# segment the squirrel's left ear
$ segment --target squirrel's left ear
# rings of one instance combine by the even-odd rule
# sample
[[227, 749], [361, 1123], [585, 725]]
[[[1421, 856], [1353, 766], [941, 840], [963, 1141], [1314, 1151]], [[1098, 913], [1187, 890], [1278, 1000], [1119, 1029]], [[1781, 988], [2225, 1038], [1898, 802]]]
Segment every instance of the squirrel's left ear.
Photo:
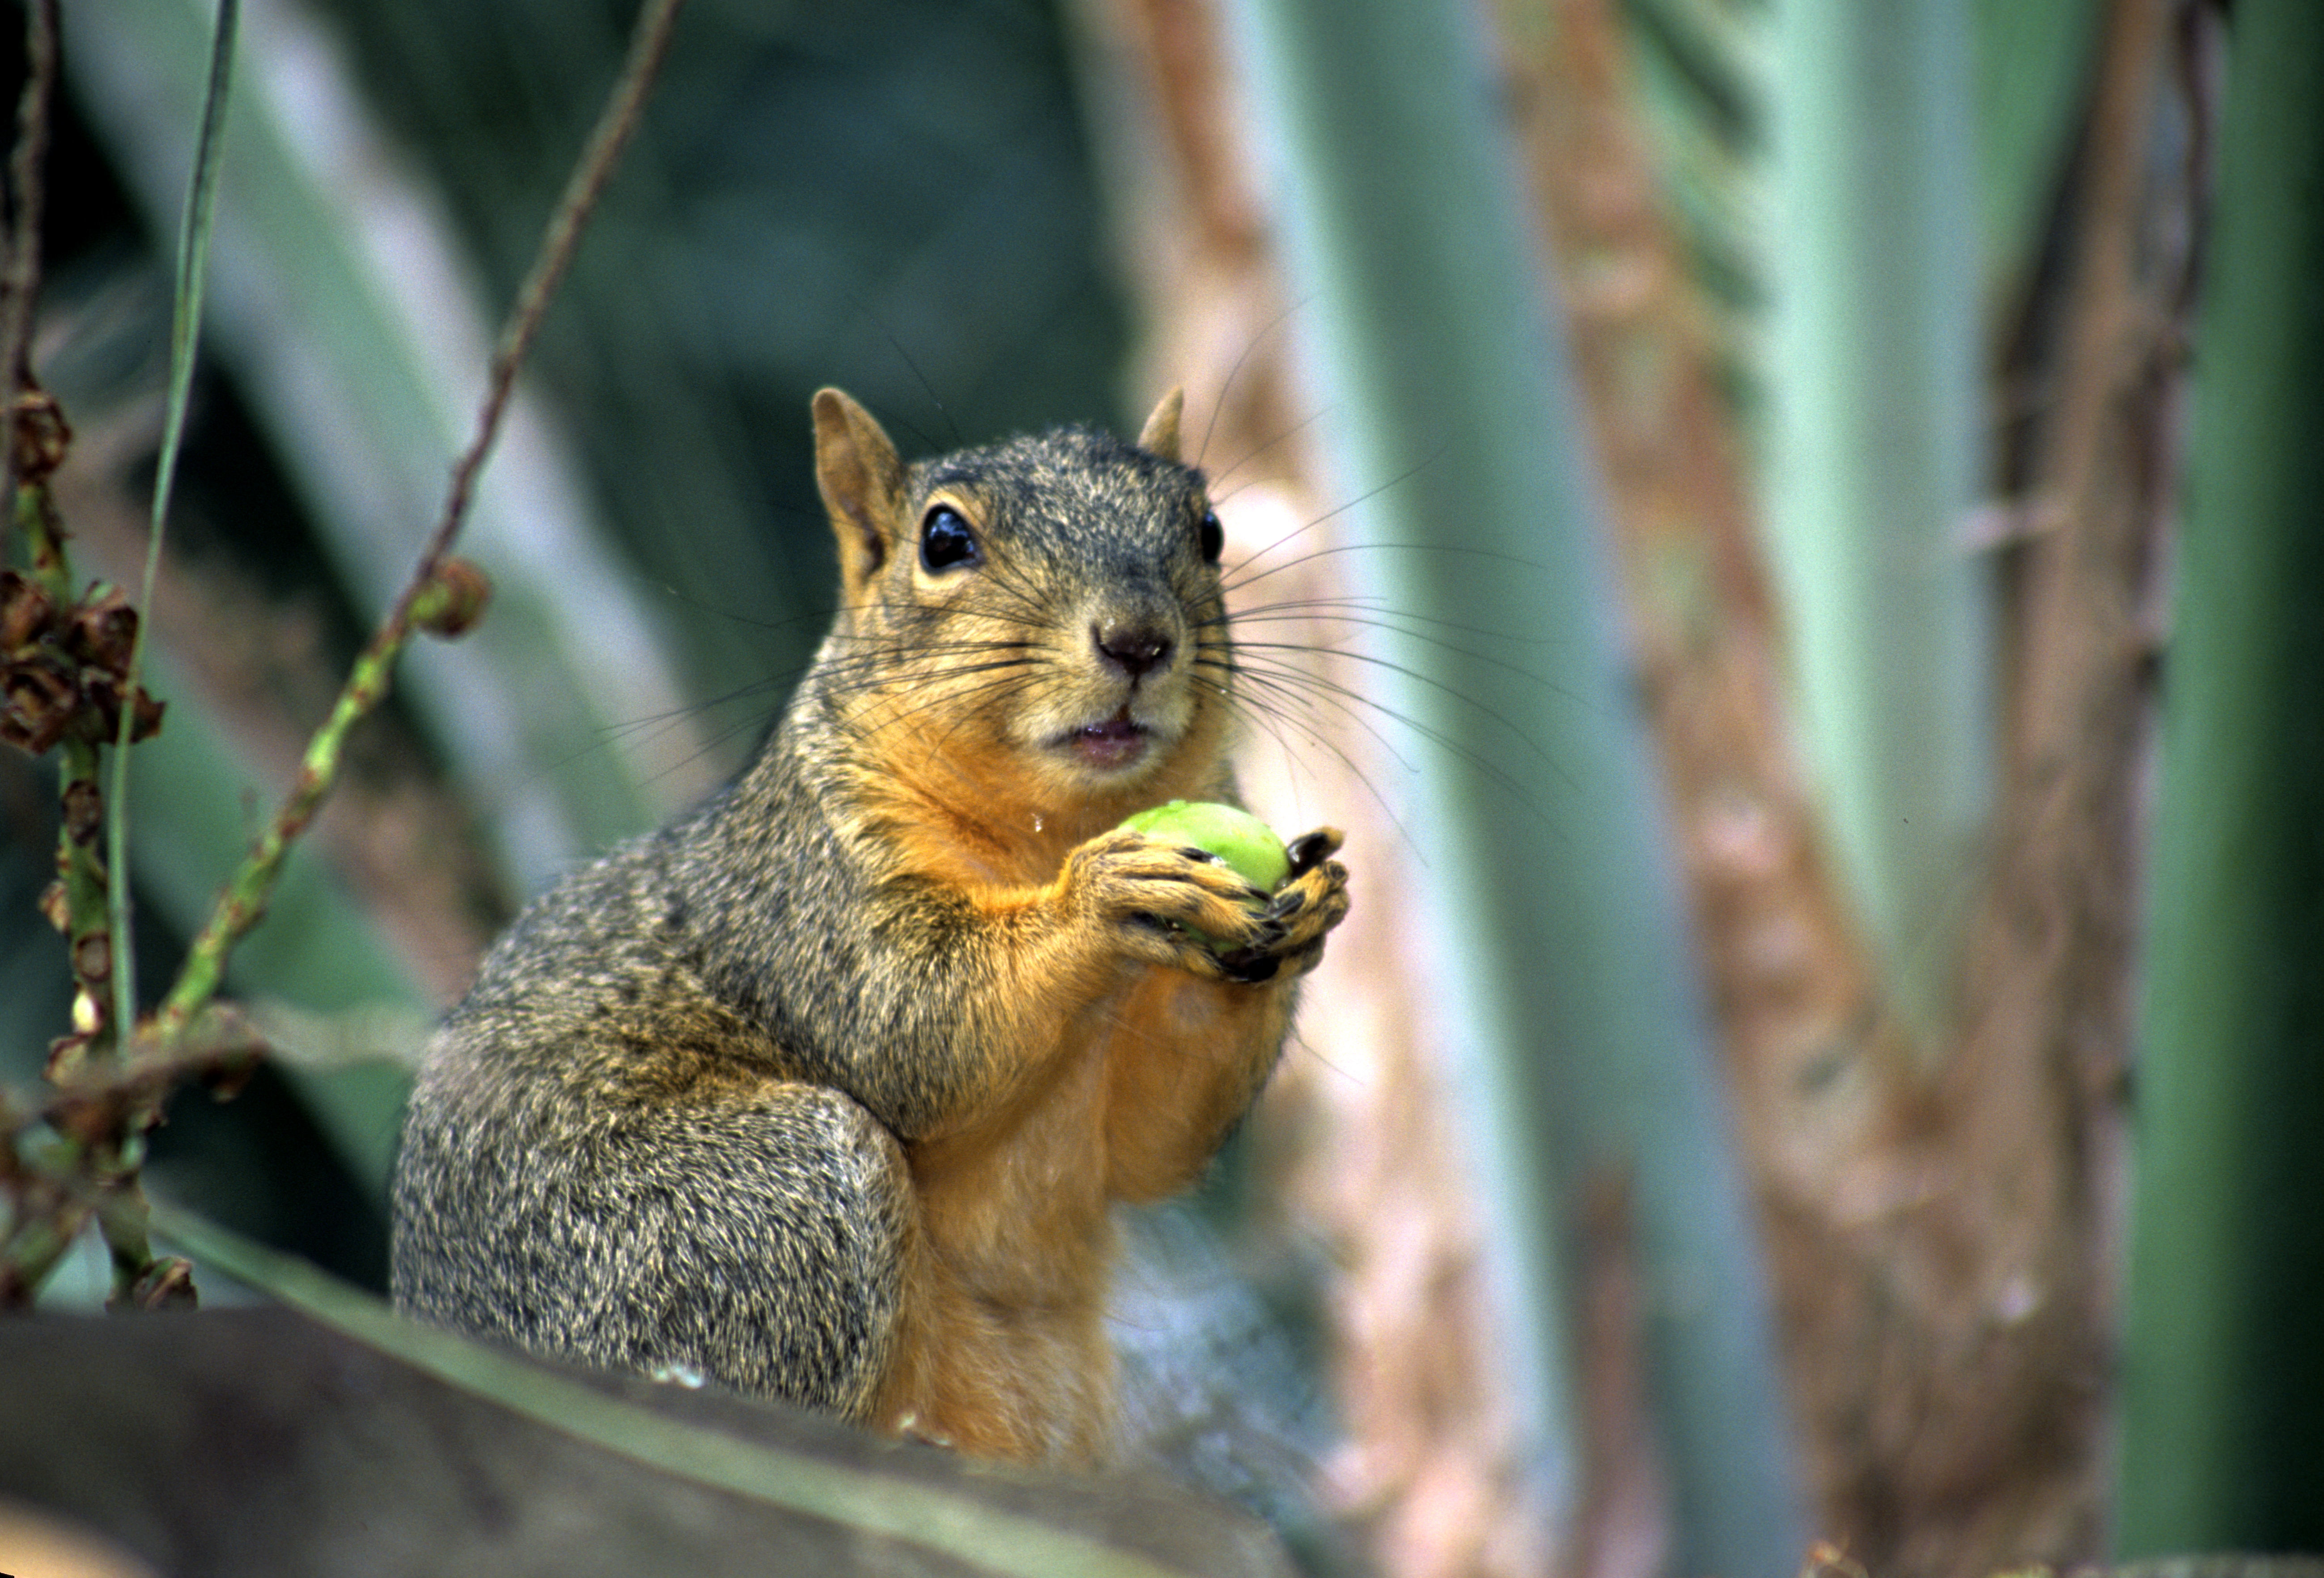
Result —
[[1138, 440], [1138, 447], [1171, 462], [1180, 461], [1180, 421], [1184, 401], [1184, 389], [1177, 386], [1164, 395], [1147, 420]]
[[837, 538], [844, 589], [852, 604], [885, 562], [902, 507], [904, 475], [898, 452], [880, 424], [862, 405], [835, 387], [818, 390], [812, 404], [817, 480]]

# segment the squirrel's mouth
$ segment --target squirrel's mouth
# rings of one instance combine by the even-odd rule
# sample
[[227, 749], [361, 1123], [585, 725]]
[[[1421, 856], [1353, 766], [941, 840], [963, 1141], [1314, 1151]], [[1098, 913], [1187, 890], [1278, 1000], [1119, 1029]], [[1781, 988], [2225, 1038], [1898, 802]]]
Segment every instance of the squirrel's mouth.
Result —
[[1085, 764], [1101, 769], [1117, 769], [1131, 763], [1146, 752], [1152, 734], [1148, 727], [1131, 719], [1126, 707], [1111, 718], [1071, 730], [1057, 743]]

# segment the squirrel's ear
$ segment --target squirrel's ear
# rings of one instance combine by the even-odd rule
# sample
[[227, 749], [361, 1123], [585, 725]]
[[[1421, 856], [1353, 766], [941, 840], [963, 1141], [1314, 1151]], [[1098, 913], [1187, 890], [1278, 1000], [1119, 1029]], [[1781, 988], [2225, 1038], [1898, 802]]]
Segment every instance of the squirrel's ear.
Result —
[[815, 394], [812, 404], [817, 480], [837, 538], [844, 586], [852, 598], [884, 564], [902, 506], [904, 474], [896, 448], [876, 420], [857, 401], [835, 387], [824, 387]]
[[1164, 395], [1147, 420], [1138, 440], [1138, 447], [1167, 460], [1177, 462], [1180, 458], [1180, 421], [1184, 401], [1183, 387], [1175, 387]]

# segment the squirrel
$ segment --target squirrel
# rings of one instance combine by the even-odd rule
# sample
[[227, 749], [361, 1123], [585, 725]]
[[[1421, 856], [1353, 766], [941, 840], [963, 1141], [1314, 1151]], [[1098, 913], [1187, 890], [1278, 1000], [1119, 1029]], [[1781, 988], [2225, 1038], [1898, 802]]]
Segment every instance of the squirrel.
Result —
[[812, 401], [816, 480], [837, 539], [843, 607], [779, 724], [734, 781], [689, 814], [572, 873], [520, 915], [429, 1044], [408, 1113], [393, 1188], [392, 1297], [408, 1315], [602, 1367], [696, 1371], [712, 1382], [988, 1457], [1070, 1465], [1102, 1463], [1111, 1447], [1113, 1358], [1104, 1328], [1115, 1202], [1150, 1202], [1189, 1187], [1256, 1098], [1285, 1045], [1298, 985], [1349, 907], [1336, 829], [1293, 840], [1291, 876], [1269, 896], [1204, 854], [1118, 827], [1127, 815], [1173, 798], [1234, 800], [1228, 748], [1237, 667], [1221, 585], [1222, 531], [1201, 472], [1179, 460], [1180, 392], [1164, 397], [1135, 444], [1070, 426], [906, 465], [872, 414], [829, 387]]

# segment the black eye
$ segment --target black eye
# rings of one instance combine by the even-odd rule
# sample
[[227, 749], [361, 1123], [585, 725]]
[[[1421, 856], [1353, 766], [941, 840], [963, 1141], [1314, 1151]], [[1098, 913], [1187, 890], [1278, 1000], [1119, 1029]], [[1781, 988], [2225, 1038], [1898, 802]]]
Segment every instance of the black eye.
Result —
[[920, 557], [924, 567], [932, 573], [960, 565], [973, 565], [981, 560], [981, 550], [973, 531], [960, 512], [947, 504], [937, 504], [929, 510], [924, 519], [920, 540]]
[[1206, 509], [1201, 518], [1198, 528], [1198, 538], [1201, 553], [1206, 563], [1217, 564], [1222, 557], [1223, 544], [1223, 533], [1222, 525], [1213, 511]]

